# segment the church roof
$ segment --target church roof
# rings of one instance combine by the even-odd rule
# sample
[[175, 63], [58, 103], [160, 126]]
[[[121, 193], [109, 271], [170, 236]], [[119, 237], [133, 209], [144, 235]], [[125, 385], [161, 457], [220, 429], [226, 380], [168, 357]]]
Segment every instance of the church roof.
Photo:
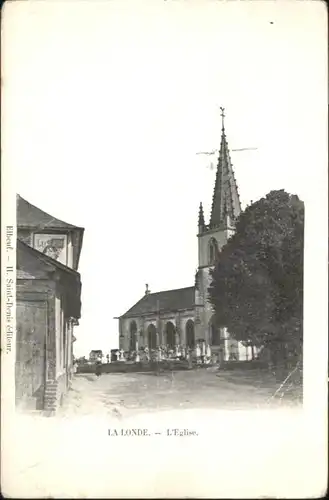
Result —
[[49, 229], [56, 230], [60, 229], [65, 230], [71, 230], [75, 229], [84, 231], [82, 230], [84, 229], [67, 223], [56, 218], [52, 216], [40, 209], [30, 203], [17, 194], [17, 226], [20, 228], [25, 228], [30, 229], [34, 228], [43, 229]]
[[[224, 119], [222, 125], [221, 145], [219, 154], [213, 198], [212, 203], [212, 207], [209, 227], [215, 227], [221, 224], [225, 220], [225, 216], [228, 215], [233, 221], [240, 215], [241, 207], [237, 185], [235, 178], [224, 127]], [[222, 118], [224, 118], [224, 111], [222, 108]]]
[[135, 317], [149, 313], [155, 313], [158, 311], [174, 311], [193, 308], [195, 303], [195, 286], [190, 287], [147, 294], [130, 309], [120, 317]]

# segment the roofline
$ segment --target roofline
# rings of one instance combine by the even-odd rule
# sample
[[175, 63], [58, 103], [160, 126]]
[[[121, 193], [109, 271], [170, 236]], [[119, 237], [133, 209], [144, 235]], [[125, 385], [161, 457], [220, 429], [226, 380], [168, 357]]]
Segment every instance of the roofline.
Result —
[[[26, 203], [30, 205], [34, 208], [42, 212], [48, 216], [53, 219], [55, 219], [59, 222], [63, 223], [67, 231], [75, 229], [80, 230], [84, 229], [84, 228], [68, 223], [51, 215], [47, 212], [35, 205], [30, 202], [24, 198], [18, 193], [16, 193], [16, 200], [19, 198]], [[17, 227], [24, 229], [25, 228], [30, 228], [30, 229], [34, 227], [38, 228], [40, 226], [34, 226], [30, 225], [26, 226], [17, 225]], [[46, 226], [46, 229], [51, 229], [56, 230], [60, 229], [58, 227]]]
[[172, 312], [177, 312], [194, 310], [197, 305], [198, 304], [193, 304], [192, 306], [187, 308], [173, 309], [164, 309], [148, 311], [143, 313], [137, 314], [126, 314], [126, 313], [119, 317], [113, 318], [118, 320], [126, 318], [130, 318], [145, 317], [151, 315], [160, 315], [161, 313]]
[[63, 271], [76, 276], [80, 278], [81, 277], [79, 272], [61, 263], [42, 253], [36, 249], [28, 245], [22, 241], [17, 238], [17, 243], [21, 245], [31, 253], [33, 254], [34, 253], [37, 258], [53, 266], [58, 268]]
[[71, 225], [70, 227], [69, 225], [61, 227], [59, 226], [50, 226], [40, 227], [40, 225], [31, 225], [17, 224], [17, 229], [21, 229], [38, 230], [38, 232], [43, 233], [41, 232], [53, 231], [67, 233], [71, 231], [78, 230], [76, 231], [84, 232], [85, 228], [77, 226]]
[[[154, 295], [162, 293], [166, 293], [171, 292], [185, 290], [191, 288], [195, 288], [195, 286], [193, 285], [187, 287], [183, 287], [176, 289], [163, 290], [156, 292], [151, 292], [146, 295]], [[143, 298], [145, 296], [144, 294]]]
[[[164, 290], [157, 292], [150, 293], [146, 294], [139, 300], [125, 313], [116, 319], [120, 319], [124, 317], [136, 317], [136, 315], [132, 315], [128, 312], [138, 304], [147, 296], [155, 295], [163, 293], [175, 292], [183, 290], [191, 289], [195, 289], [195, 285], [191, 285], [193, 286], [179, 288], [177, 289]], [[186, 310], [186, 308], [182, 309], [177, 309], [177, 311], [182, 310]], [[146, 313], [142, 313], [137, 316], [142, 316]], [[152, 311], [147, 313], [146, 314], [148, 314], [154, 312]], [[158, 310], [155, 311], [158, 312]]]

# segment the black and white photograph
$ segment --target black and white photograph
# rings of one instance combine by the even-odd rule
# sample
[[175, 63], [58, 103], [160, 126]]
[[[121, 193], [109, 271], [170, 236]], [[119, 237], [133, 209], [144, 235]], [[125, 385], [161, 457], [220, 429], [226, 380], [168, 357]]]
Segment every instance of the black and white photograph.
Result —
[[2, 261], [2, 447], [2, 495], [17, 498], [305, 498], [325, 495], [327, 480], [327, 387], [328, 383], [327, 282], [328, 254], [327, 168], [327, 16], [323, 2], [297, 1], [159, 1], [34, 1], [6, 1], [2, 17]]

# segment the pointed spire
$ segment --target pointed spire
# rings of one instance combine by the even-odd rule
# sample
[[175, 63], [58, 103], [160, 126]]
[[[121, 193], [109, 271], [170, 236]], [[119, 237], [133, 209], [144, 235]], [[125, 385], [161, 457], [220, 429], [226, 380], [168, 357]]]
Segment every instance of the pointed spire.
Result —
[[224, 220], [228, 215], [228, 211], [227, 200], [225, 197], [223, 208], [223, 214]]
[[235, 179], [225, 132], [224, 119], [224, 108], [221, 107], [222, 126], [221, 143], [218, 161], [214, 191], [213, 196], [210, 223], [210, 227], [214, 227], [224, 223], [227, 215], [233, 222], [240, 214], [241, 208], [237, 185]]
[[223, 211], [223, 219], [226, 229], [229, 225], [230, 227], [230, 215], [229, 215], [227, 199], [225, 198], [224, 202]]
[[200, 202], [199, 210], [198, 225], [200, 233], [203, 229], [204, 229], [205, 225], [204, 215], [202, 202]]

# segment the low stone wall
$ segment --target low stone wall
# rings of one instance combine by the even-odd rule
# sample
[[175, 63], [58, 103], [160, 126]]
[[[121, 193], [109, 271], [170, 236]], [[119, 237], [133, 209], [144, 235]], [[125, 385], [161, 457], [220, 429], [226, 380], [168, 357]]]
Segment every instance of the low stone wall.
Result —
[[[152, 362], [148, 363], [144, 363], [114, 362], [106, 364], [102, 364], [101, 369], [101, 373], [121, 373], [144, 372], [155, 371], [159, 369], [165, 371], [169, 371], [173, 370], [175, 371], [188, 369], [188, 361], [164, 361], [159, 363]], [[96, 364], [85, 364], [77, 367], [77, 373], [95, 373], [96, 368]], [[203, 365], [206, 367], [211, 365]], [[197, 366], [195, 363], [193, 366]]]
[[[152, 362], [148, 363], [139, 362], [141, 363], [121, 362], [117, 361], [101, 365], [101, 373], [120, 373], [156, 371], [159, 365], [160, 370], [167, 371], [189, 370], [188, 363], [186, 360], [178, 361], [163, 361], [159, 363]], [[266, 363], [257, 360], [251, 361], [228, 361], [220, 364], [220, 369], [226, 370], [245, 369], [258, 369], [267, 367]], [[77, 366], [77, 373], [95, 373], [96, 369], [96, 364], [85, 364]], [[193, 368], [205, 368], [219, 365], [207, 364], [198, 364], [193, 360]]]

